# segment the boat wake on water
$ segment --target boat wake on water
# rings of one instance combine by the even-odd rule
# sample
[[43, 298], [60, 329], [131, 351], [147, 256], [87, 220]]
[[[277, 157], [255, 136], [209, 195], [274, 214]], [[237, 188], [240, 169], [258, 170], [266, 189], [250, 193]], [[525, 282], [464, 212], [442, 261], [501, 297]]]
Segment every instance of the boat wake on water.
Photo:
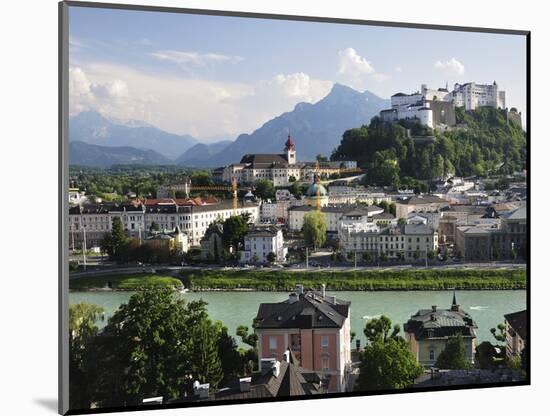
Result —
[[364, 315], [363, 317], [362, 315], [362, 319], [366, 320], [370, 320], [379, 318], [382, 316], [380, 315], [371, 315], [373, 316], [368, 315]]

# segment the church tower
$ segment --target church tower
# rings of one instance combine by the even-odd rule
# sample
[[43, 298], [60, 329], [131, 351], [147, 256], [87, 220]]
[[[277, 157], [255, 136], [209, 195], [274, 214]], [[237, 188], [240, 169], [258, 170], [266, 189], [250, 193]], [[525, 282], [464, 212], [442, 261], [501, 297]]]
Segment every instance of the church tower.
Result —
[[286, 159], [289, 165], [293, 165], [296, 164], [296, 153], [295, 144], [289, 133], [284, 149], [286, 158]]

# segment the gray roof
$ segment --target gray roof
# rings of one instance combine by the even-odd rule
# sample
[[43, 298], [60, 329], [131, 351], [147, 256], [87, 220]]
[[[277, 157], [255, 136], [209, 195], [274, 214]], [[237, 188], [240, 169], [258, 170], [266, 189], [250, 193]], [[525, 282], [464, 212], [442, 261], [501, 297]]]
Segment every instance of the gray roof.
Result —
[[288, 162], [286, 159], [286, 155], [276, 154], [247, 154], [242, 157], [240, 164], [251, 164], [253, 168], [264, 168], [273, 167], [277, 165], [282, 166], [287, 166]]
[[372, 218], [375, 219], [389, 219], [387, 220], [395, 219], [395, 217], [393, 214], [389, 213], [387, 213], [383, 212], [383, 213], [373, 215]]
[[[209, 204], [193, 206], [189, 207], [192, 212], [207, 212], [232, 209], [233, 205], [232, 200], [223, 200], [216, 204]], [[260, 205], [257, 202], [239, 201], [237, 207], [238, 208], [246, 208], [258, 206]]]
[[512, 211], [502, 214], [501, 217], [507, 220], [526, 220], [527, 214], [526, 206], [522, 206]]
[[453, 304], [450, 309], [437, 309], [435, 306], [430, 309], [424, 309], [420, 310], [408, 320], [404, 327], [405, 332], [414, 333], [416, 339], [435, 338], [447, 337], [459, 334], [468, 337], [476, 337], [475, 330], [478, 326], [473, 320], [470, 315], [453, 302]]
[[396, 202], [400, 204], [413, 205], [417, 205], [437, 203], [443, 204], [448, 202], [436, 196], [432, 195], [426, 195], [416, 196], [417, 195], [409, 197], [411, 198], [397, 200]]
[[271, 237], [275, 236], [278, 232], [279, 230], [280, 229], [274, 226], [257, 226], [255, 227], [250, 229], [246, 235], [248, 237]]
[[435, 229], [430, 226], [423, 224], [407, 224], [405, 225], [404, 226], [404, 234], [409, 235], [426, 235], [430, 234], [430, 235], [435, 233]]
[[261, 303], [255, 320], [257, 329], [276, 328], [299, 328], [303, 329], [318, 328], [341, 328], [349, 314], [351, 302], [335, 299], [335, 303], [331, 302], [333, 298], [328, 296], [323, 297], [321, 293], [312, 291], [308, 291], [300, 295], [295, 295], [299, 298], [291, 303], [289, 299], [278, 303]]

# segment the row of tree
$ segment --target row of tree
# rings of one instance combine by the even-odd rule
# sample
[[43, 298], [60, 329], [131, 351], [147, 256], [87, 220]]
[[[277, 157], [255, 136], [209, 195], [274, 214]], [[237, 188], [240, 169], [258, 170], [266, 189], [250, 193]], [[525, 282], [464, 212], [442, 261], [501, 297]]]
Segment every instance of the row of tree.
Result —
[[[129, 237], [126, 232], [120, 218], [114, 217], [112, 223], [111, 233], [104, 236], [100, 244], [100, 248], [102, 252], [108, 255], [110, 259], [119, 262], [128, 262], [137, 261], [145, 263], [163, 263], [181, 261], [182, 256], [177, 247], [173, 247], [163, 244], [158, 245], [152, 244], [144, 244], [138, 239]], [[158, 231], [159, 228], [154, 222], [151, 227], [151, 231]]]

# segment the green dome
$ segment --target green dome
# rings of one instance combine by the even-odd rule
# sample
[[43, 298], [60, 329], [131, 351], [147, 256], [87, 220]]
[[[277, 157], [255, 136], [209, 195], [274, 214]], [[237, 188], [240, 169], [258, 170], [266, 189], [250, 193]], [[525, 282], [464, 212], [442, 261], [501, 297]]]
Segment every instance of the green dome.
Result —
[[316, 197], [319, 193], [319, 196], [326, 196], [328, 195], [327, 191], [323, 185], [319, 183], [312, 183], [308, 188], [306, 192], [306, 196], [309, 197]]

